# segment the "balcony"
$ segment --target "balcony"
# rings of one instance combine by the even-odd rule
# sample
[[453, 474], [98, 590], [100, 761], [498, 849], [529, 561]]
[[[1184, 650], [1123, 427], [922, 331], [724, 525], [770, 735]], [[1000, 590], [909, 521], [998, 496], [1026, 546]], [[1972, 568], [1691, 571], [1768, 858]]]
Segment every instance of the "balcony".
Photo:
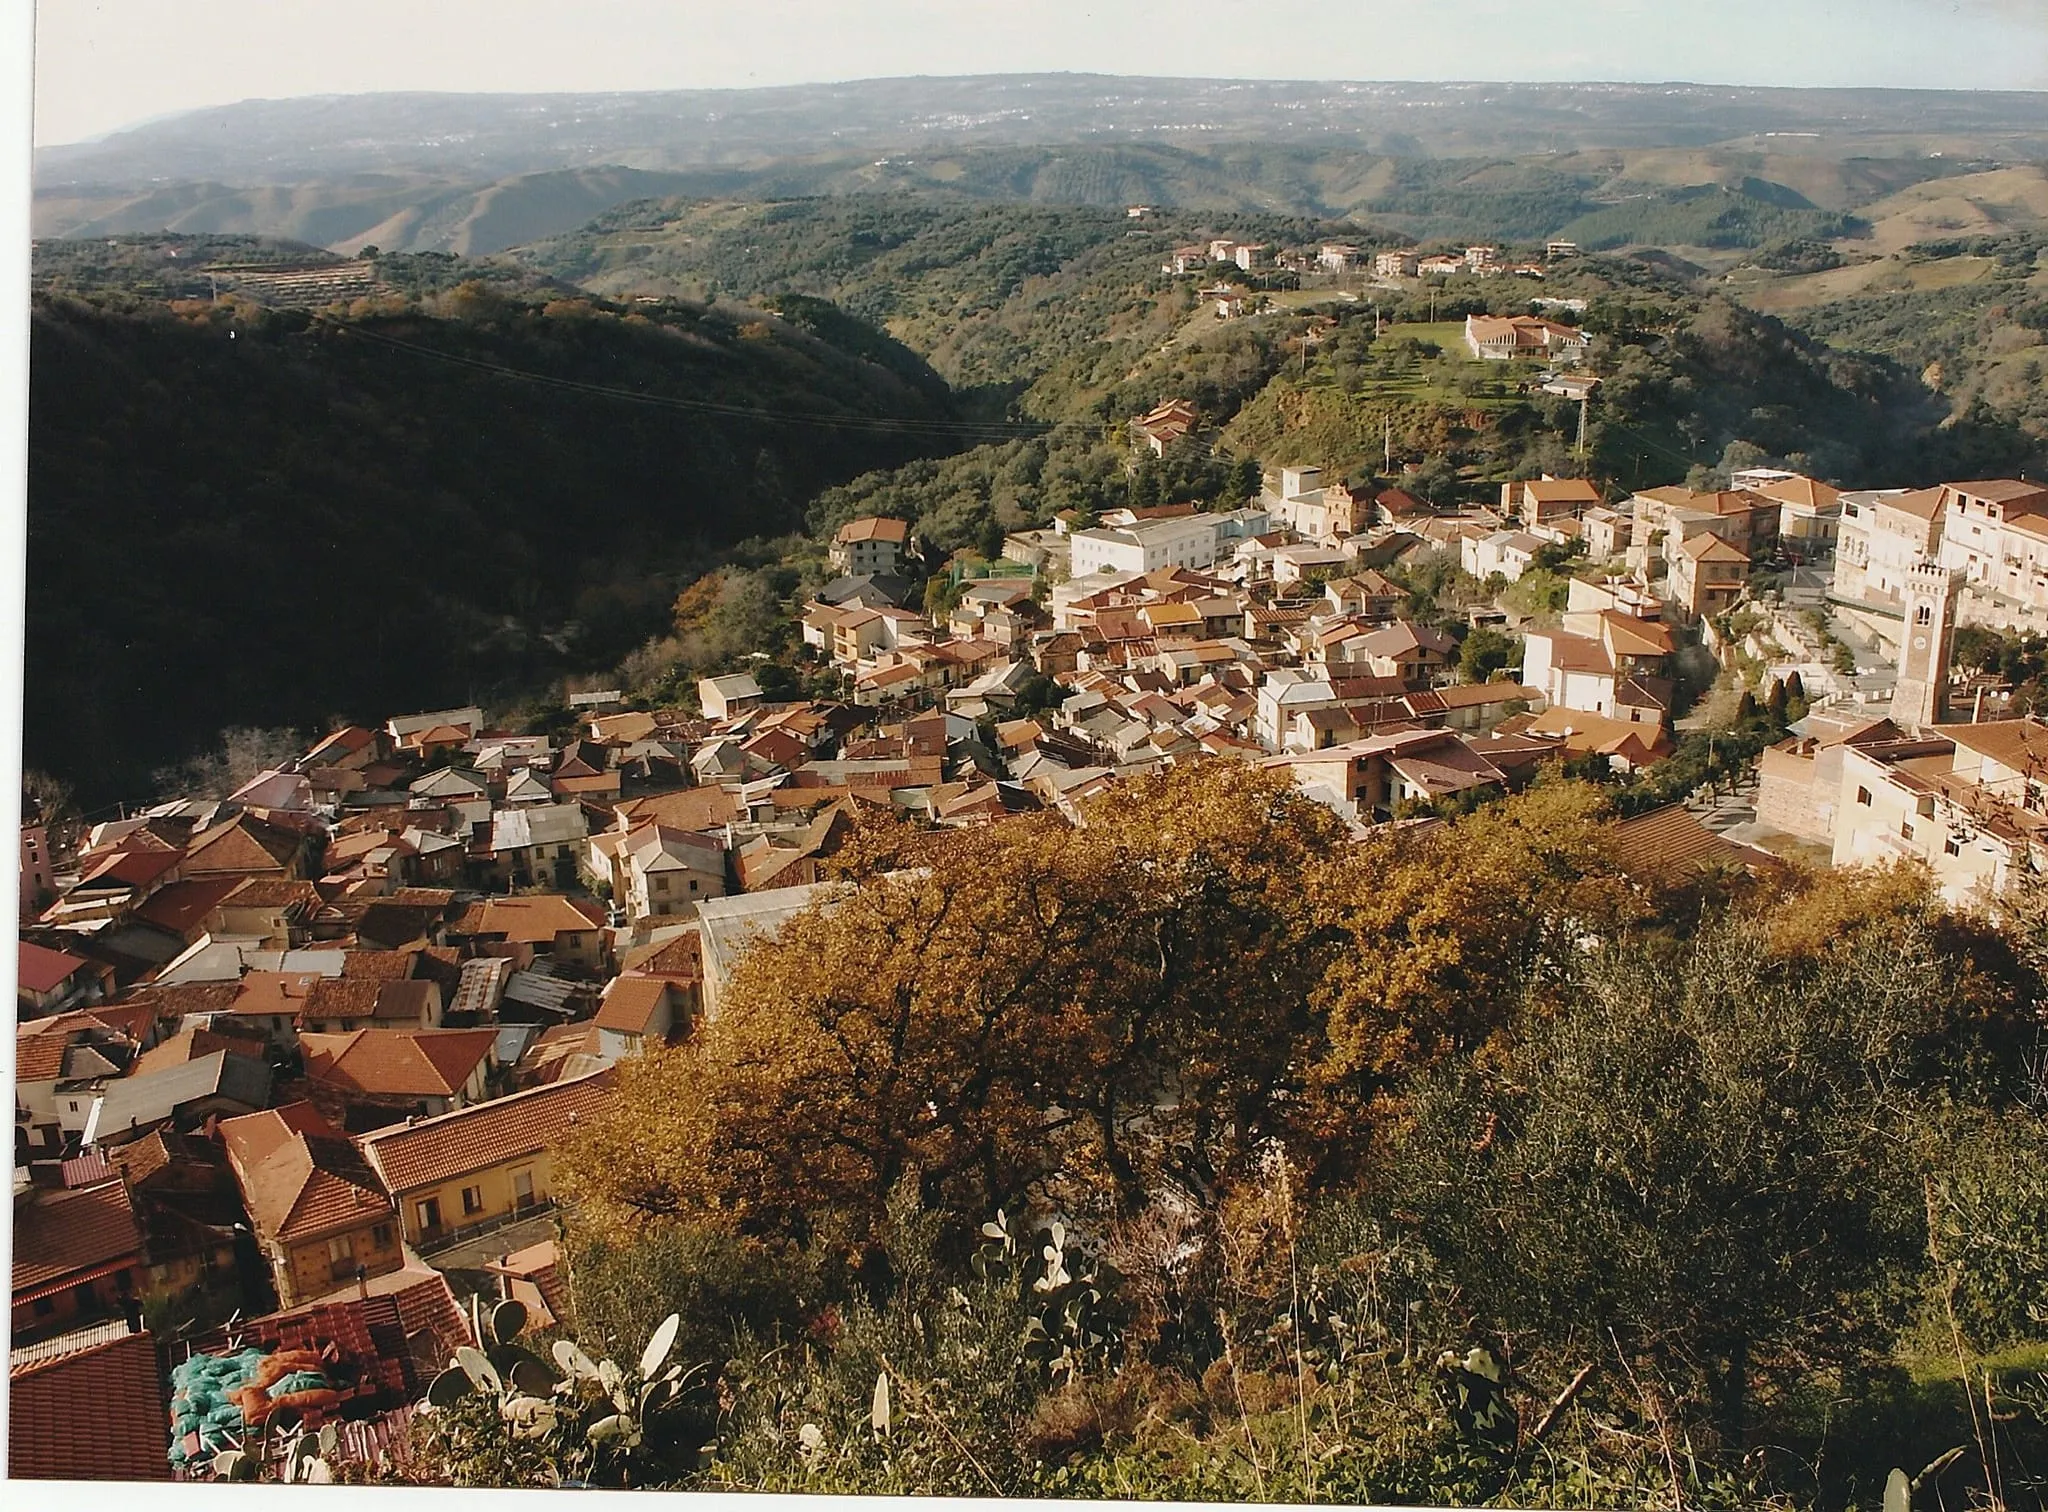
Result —
[[415, 1246], [422, 1256], [482, 1236], [502, 1227], [552, 1209], [554, 1204], [551, 1198], [528, 1197], [517, 1201], [510, 1211], [487, 1218], [461, 1224], [443, 1224], [420, 1231], [415, 1240]]

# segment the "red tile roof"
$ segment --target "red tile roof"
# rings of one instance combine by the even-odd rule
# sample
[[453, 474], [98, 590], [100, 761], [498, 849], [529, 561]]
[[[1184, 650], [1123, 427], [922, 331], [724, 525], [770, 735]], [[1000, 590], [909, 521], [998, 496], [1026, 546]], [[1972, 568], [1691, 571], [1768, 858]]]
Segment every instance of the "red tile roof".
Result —
[[187, 872], [216, 873], [266, 874], [285, 870], [297, 855], [300, 843], [299, 837], [280, 827], [265, 822], [245, 812], [194, 837], [183, 858]]
[[299, 1037], [308, 1077], [348, 1092], [387, 1097], [447, 1097], [459, 1092], [490, 1053], [498, 1035], [496, 1029], [406, 1031], [393, 1029], [365, 1028], [342, 1034], [306, 1034]]
[[521, 897], [491, 898], [472, 906], [450, 930], [461, 935], [504, 935], [512, 943], [551, 944], [560, 932], [588, 932], [602, 927], [601, 918], [595, 921], [579, 910], [571, 899], [554, 893]]
[[608, 1070], [400, 1126], [376, 1131], [361, 1137], [362, 1151], [393, 1193], [399, 1193], [536, 1153], [557, 1142], [578, 1119], [592, 1114], [611, 1093], [612, 1076]]
[[841, 527], [834, 538], [842, 545], [865, 541], [883, 541], [901, 545], [907, 540], [909, 525], [904, 520], [882, 517], [868, 517], [851, 521]]
[[83, 959], [61, 951], [52, 950], [28, 941], [18, 941], [18, 988], [37, 994], [51, 992], [89, 963]]
[[125, 1184], [117, 1178], [74, 1190], [44, 1194], [16, 1209], [13, 1237], [12, 1291], [17, 1302], [61, 1286], [82, 1272], [93, 1271], [125, 1259], [140, 1263], [142, 1240]]
[[318, 895], [311, 883], [279, 877], [257, 876], [241, 881], [230, 894], [223, 898], [221, 906], [227, 908], [282, 908], [297, 905], [318, 904]]
[[74, 891], [109, 890], [119, 887], [147, 887], [178, 866], [185, 856], [182, 850], [125, 851], [110, 856], [87, 871]]
[[392, 1212], [374, 1173], [363, 1161], [355, 1145], [318, 1115], [309, 1103], [297, 1103], [221, 1122], [220, 1133], [254, 1227], [265, 1240], [296, 1241], [359, 1226]]
[[599, 1028], [626, 1034], [646, 1035], [650, 1022], [670, 992], [670, 984], [662, 978], [650, 976], [619, 976], [608, 986], [594, 1022]]
[[237, 877], [227, 876], [175, 882], [158, 891], [136, 910], [134, 918], [184, 938], [203, 924], [221, 900], [241, 884]]
[[639, 948], [627, 954], [621, 964], [624, 972], [648, 977], [693, 982], [702, 981], [701, 937], [693, 930], [661, 943]]
[[108, 1337], [102, 1328], [78, 1335], [84, 1348], [46, 1354], [10, 1370], [7, 1474], [11, 1478], [98, 1480], [170, 1480], [166, 1451], [169, 1417], [155, 1340], [147, 1331]]
[[352, 949], [345, 952], [342, 959], [342, 980], [396, 981], [413, 978], [418, 957], [418, 951], [391, 951], [368, 949]]

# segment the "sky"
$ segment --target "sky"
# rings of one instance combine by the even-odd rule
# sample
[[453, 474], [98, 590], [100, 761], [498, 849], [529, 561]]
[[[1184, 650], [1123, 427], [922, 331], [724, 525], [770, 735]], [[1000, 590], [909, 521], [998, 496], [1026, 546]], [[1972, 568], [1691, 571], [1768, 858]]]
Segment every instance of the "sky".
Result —
[[891, 76], [1056, 71], [1243, 78], [1678, 81], [1720, 84], [2048, 89], [2048, 0], [1494, 0], [899, 0], [221, 0], [35, 0], [35, 138], [42, 146], [89, 139], [164, 114], [247, 99], [396, 90], [541, 92], [761, 86]]

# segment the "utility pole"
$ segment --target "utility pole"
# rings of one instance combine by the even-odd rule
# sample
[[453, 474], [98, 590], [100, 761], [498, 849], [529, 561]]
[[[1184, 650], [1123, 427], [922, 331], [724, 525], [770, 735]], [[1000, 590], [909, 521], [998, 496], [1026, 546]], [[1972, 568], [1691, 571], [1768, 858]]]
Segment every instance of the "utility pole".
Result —
[[1586, 453], [1587, 431], [1587, 411], [1589, 395], [1582, 392], [1579, 406], [1580, 412], [1576, 447], [1579, 460], [1583, 466]]
[[1383, 416], [1384, 434], [1384, 471], [1386, 475], [1391, 477], [1392, 473], [1391, 462], [1391, 415]]

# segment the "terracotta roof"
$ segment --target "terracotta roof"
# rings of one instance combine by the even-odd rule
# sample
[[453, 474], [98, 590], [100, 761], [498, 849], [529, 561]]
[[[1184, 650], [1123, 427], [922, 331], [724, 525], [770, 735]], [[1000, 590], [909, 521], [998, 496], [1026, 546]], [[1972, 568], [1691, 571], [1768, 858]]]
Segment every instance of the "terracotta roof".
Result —
[[1732, 866], [1751, 868], [1772, 862], [1767, 853], [1732, 842], [1708, 829], [1683, 803], [1677, 803], [1608, 825], [1605, 838], [1607, 851], [1625, 875], [1662, 886], [1674, 886], [1709, 867]]
[[1561, 631], [1531, 632], [1529, 639], [1542, 639], [1548, 642], [1550, 664], [1557, 670], [1569, 673], [1612, 674], [1616, 669], [1608, 648], [1600, 640]]
[[1957, 745], [2021, 773], [2048, 773], [2048, 725], [2033, 717], [1971, 724], [1937, 726], [1935, 733], [1954, 740]]
[[907, 521], [884, 517], [867, 517], [850, 521], [841, 526], [834, 539], [842, 545], [866, 541], [882, 541], [902, 545], [907, 539], [909, 528]]
[[1602, 500], [1598, 488], [1588, 480], [1558, 479], [1541, 479], [1522, 482], [1518, 485], [1525, 497], [1545, 502], [1582, 501], [1597, 504]]
[[17, 1084], [59, 1080], [66, 1074], [66, 1052], [75, 1043], [81, 1042], [90, 1031], [110, 1028], [94, 1014], [70, 1013], [18, 1025], [17, 1031], [15, 1075]]
[[245, 812], [194, 837], [183, 858], [186, 871], [196, 873], [218, 873], [225, 872], [264, 873], [286, 869], [299, 852], [299, 837], [282, 828], [264, 822]]
[[[1875, 502], [1884, 508], [1930, 521], [1943, 511], [1943, 490], [1937, 486], [1908, 492], [1903, 494], [1882, 496]], [[1968, 493], [1973, 485], [1952, 485]], [[1984, 495], [1972, 495], [1976, 497], [1988, 497]]]
[[365, 1135], [361, 1142], [363, 1153], [396, 1194], [538, 1152], [559, 1141], [579, 1118], [591, 1115], [610, 1094], [612, 1078], [608, 1070]]
[[1833, 506], [1839, 499], [1840, 491], [1827, 484], [1801, 475], [1760, 486], [1754, 491], [1779, 502], [1815, 509], [1825, 509]]
[[166, 1070], [223, 1050], [238, 1054], [248, 1054], [251, 1048], [250, 1041], [194, 1025], [186, 1028], [137, 1057], [130, 1067], [130, 1076], [142, 1077]]
[[33, 1200], [14, 1209], [12, 1289], [16, 1302], [66, 1282], [67, 1278], [126, 1259], [141, 1260], [142, 1239], [124, 1182], [117, 1178], [74, 1190], [36, 1194]]
[[220, 901], [223, 908], [287, 908], [293, 905], [317, 904], [319, 895], [311, 883], [279, 877], [259, 876], [245, 879]]
[[2029, 499], [2048, 492], [2041, 484], [2022, 480], [2006, 479], [1993, 479], [1959, 482], [1946, 485], [1953, 490], [1989, 502], [2008, 503], [2016, 500]]
[[1613, 609], [1599, 614], [1605, 638], [1615, 654], [1633, 656], [1665, 656], [1673, 653], [1675, 645], [1669, 628], [1656, 621], [1648, 621]]
[[498, 1034], [497, 1028], [444, 1030], [406, 1030], [367, 1028], [340, 1034], [309, 1034], [299, 1037], [308, 1078], [369, 1096], [442, 1097], [456, 1095], [491, 1051]]
[[146, 887], [179, 866], [185, 854], [177, 849], [142, 851], [122, 851], [94, 864], [83, 876], [73, 891], [104, 891], [128, 888]]
[[356, 1146], [324, 1120], [310, 1104], [303, 1102], [223, 1121], [218, 1128], [253, 1224], [266, 1240], [294, 1241], [354, 1227], [393, 1210]]
[[134, 913], [136, 919], [182, 937], [194, 931], [205, 922], [222, 899], [241, 885], [241, 879], [231, 876], [178, 881], [165, 886], [146, 900]]
[[616, 806], [615, 813], [626, 818], [634, 828], [645, 822], [655, 822], [670, 828], [691, 831], [711, 829], [743, 815], [737, 792], [720, 787], [699, 787], [676, 792], [629, 799]]
[[1710, 532], [1705, 532], [1687, 539], [1680, 548], [1683, 554], [1696, 561], [1704, 560], [1729, 561], [1749, 561], [1748, 554], [1739, 547], [1717, 535]]
[[317, 765], [345, 754], [351, 754], [373, 744], [377, 738], [377, 732], [358, 726], [346, 726], [329, 734], [306, 754], [306, 765]]
[[626, 1034], [645, 1035], [656, 1012], [671, 993], [670, 984], [662, 978], [650, 976], [619, 976], [610, 983], [604, 994], [601, 1006], [593, 1021], [599, 1028]]
[[701, 936], [693, 929], [670, 940], [641, 948], [626, 955], [620, 964], [626, 973], [673, 980], [698, 981], [702, 978]]
[[413, 976], [419, 953], [415, 951], [390, 951], [370, 949], [353, 949], [345, 951], [342, 960], [342, 980], [392, 981], [408, 979]]
[[454, 933], [473, 936], [502, 934], [512, 943], [551, 944], [560, 932], [589, 932], [603, 926], [582, 913], [569, 898], [554, 893], [521, 897], [491, 898], [472, 906], [451, 928]]
[[[169, 1434], [168, 1410], [155, 1339], [147, 1332], [129, 1332], [123, 1323], [117, 1336], [98, 1328], [75, 1336], [82, 1346], [68, 1351], [41, 1346], [32, 1362], [15, 1364], [10, 1373], [7, 1474], [10, 1479], [121, 1480], [170, 1480], [165, 1448]], [[89, 1409], [89, 1432], [82, 1425], [82, 1409]]]
[[140, 1006], [165, 1019], [180, 1019], [188, 1015], [233, 1012], [243, 992], [244, 981], [219, 981], [172, 984], [145, 984], [135, 989], [123, 1007]]
[[312, 983], [299, 1006], [305, 1017], [317, 1020], [331, 1018], [367, 1018], [375, 1015], [380, 988], [385, 984], [376, 978], [351, 978], [345, 975], [338, 978], [322, 978]]
[[38, 994], [52, 991], [90, 963], [79, 957], [47, 948], [25, 940], [18, 942], [18, 988]]

